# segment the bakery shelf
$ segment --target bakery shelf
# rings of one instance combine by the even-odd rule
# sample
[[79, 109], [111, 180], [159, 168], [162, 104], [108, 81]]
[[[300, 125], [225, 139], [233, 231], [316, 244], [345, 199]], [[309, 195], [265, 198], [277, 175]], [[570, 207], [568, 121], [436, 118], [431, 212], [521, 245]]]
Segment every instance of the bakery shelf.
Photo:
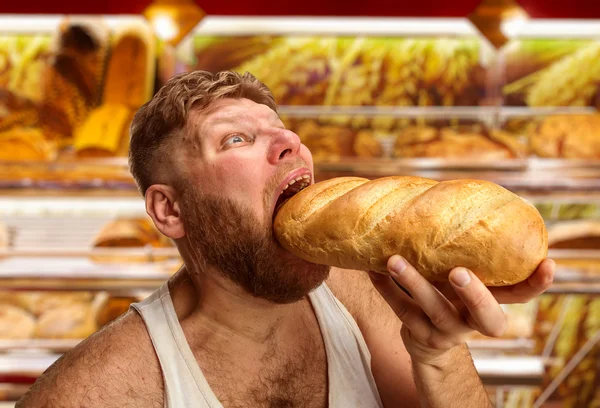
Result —
[[442, 119], [464, 119], [491, 120], [499, 111], [497, 107], [461, 106], [437, 106], [415, 107], [383, 106], [334, 106], [314, 105], [310, 106], [292, 105], [279, 106], [278, 112], [283, 116], [301, 118], [316, 118], [338, 116], [390, 117], [399, 118], [419, 118]]
[[29, 352], [46, 352], [63, 353], [69, 351], [80, 343], [84, 339], [15, 339], [13, 340], [0, 340], [0, 353], [8, 353], [6, 352], [16, 353], [28, 351]]
[[512, 190], [545, 192], [566, 191], [600, 191], [600, 163], [596, 161], [596, 167], [592, 168], [564, 161], [559, 161], [564, 165], [555, 162], [553, 167], [539, 168], [531, 165], [532, 161], [526, 160], [518, 160], [499, 163], [489, 163], [473, 161], [468, 163], [455, 161], [420, 159], [360, 159], [349, 158], [336, 160], [315, 162], [316, 173], [320, 179], [343, 176], [360, 176], [372, 178], [396, 175], [418, 176], [438, 180], [448, 180], [469, 178], [484, 179], [494, 182]]
[[531, 118], [555, 115], [578, 115], [593, 114], [598, 111], [592, 107], [511, 107], [487, 106], [354, 106], [298, 105], [281, 105], [278, 112], [283, 116], [299, 118], [316, 118], [338, 116], [388, 117], [401, 118], [455, 119], [474, 119], [494, 125], [501, 121], [513, 118]]

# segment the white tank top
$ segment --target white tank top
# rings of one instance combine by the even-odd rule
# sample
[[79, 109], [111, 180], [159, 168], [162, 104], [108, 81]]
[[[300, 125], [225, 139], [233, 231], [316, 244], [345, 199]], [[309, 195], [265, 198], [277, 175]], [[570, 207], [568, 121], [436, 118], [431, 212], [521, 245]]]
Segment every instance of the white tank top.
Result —
[[[383, 406], [371, 371], [371, 356], [363, 337], [355, 321], [346, 309], [335, 297], [324, 283], [308, 295], [315, 311], [324, 342], [328, 365], [329, 399], [329, 408], [345, 408], [356, 407], [367, 408]], [[167, 282], [162, 287], [145, 300], [132, 306], [141, 315], [150, 336], [161, 367], [165, 386], [164, 397], [166, 408], [222, 408], [223, 406], [215, 396], [194, 357], [178, 320], [170, 295]]]

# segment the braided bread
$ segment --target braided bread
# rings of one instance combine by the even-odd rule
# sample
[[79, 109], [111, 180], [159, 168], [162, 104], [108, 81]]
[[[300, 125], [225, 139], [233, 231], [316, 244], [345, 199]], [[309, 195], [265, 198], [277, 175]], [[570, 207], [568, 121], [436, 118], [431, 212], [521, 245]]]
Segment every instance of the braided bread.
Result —
[[523, 281], [533, 273], [538, 265], [547, 255], [547, 232], [542, 218], [536, 208], [518, 196], [491, 182], [476, 180], [461, 180], [438, 182], [424, 178], [395, 176], [372, 180], [355, 177], [334, 178], [313, 185], [301, 191], [284, 203], [277, 212], [274, 223], [275, 236], [282, 246], [297, 256], [311, 262], [349, 269], [370, 270], [385, 273], [387, 261], [393, 254], [400, 254], [431, 282], [446, 280], [451, 269], [460, 265], [470, 269], [488, 286], [504, 286]]

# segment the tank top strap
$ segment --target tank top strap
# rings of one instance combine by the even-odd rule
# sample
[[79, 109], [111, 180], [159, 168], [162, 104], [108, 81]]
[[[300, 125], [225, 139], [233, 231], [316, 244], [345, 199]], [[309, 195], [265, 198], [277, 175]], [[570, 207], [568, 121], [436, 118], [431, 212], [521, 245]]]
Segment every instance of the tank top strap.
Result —
[[186, 339], [176, 314], [169, 291], [167, 282], [144, 301], [130, 305], [141, 315], [151, 339], [154, 349], [159, 360], [163, 376], [165, 391], [165, 407], [174, 408], [223, 408], [211, 389], [200, 369]]
[[363, 336], [355, 320], [345, 307], [334, 295], [325, 283], [309, 294], [321, 331], [327, 354], [329, 385], [329, 407], [349, 407], [382, 408], [383, 406], [371, 369], [371, 355]]

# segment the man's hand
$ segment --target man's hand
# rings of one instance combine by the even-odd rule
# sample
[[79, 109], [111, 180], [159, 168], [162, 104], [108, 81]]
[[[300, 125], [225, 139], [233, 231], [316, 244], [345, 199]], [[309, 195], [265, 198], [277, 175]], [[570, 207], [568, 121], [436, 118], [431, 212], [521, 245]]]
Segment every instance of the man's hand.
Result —
[[[542, 293], [550, 286], [553, 278], [555, 265], [553, 261], [547, 260], [541, 263], [537, 271], [526, 281], [510, 287], [488, 288], [471, 272], [463, 268], [456, 268], [449, 274], [449, 283], [436, 287], [429, 282], [401, 257], [396, 255], [389, 259], [388, 267], [391, 277], [371, 272], [371, 280], [376, 288], [403, 323], [402, 336], [406, 347], [413, 359], [426, 364], [444, 355], [446, 351], [465, 343], [467, 334], [475, 329], [486, 336], [499, 337], [505, 332], [507, 324], [505, 315], [499, 303], [515, 303], [526, 302]], [[412, 299], [393, 282], [392, 278], [412, 295]]]

